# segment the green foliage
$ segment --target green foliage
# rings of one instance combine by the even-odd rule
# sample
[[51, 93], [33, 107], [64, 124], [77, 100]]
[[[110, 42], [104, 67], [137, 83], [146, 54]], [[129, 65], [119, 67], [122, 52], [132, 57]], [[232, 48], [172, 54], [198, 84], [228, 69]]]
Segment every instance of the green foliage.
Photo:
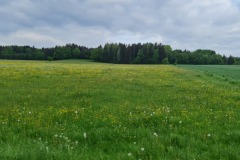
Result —
[[236, 65], [240, 65], [240, 61], [237, 61], [233, 64]]
[[91, 54], [91, 49], [85, 47], [79, 46], [75, 44], [68, 44], [64, 46], [57, 46], [54, 48], [46, 48], [38, 49], [33, 46], [34, 47], [26, 46], [0, 46], [0, 59], [12, 59], [31, 60], [48, 60], [48, 57], [53, 57], [53, 59], [58, 60], [74, 58], [76, 59], [80, 59], [90, 58]]
[[53, 58], [49, 56], [48, 59], [49, 62], [53, 61]]
[[75, 48], [72, 52], [74, 58], [79, 59], [81, 54], [81, 53], [79, 48]]
[[170, 45], [163, 45], [164, 49], [167, 54], [170, 54], [172, 51], [172, 49]]
[[34, 47], [26, 46], [0, 46], [0, 59], [11, 59], [34, 60], [47, 60], [47, 57], [53, 57], [54, 60], [75, 59], [92, 59], [96, 61], [108, 63], [127, 64], [158, 64], [162, 63], [165, 58], [168, 58], [169, 64], [194, 64], [198, 65], [209, 64], [220, 64], [222, 65], [227, 64], [231, 65], [235, 63], [238, 58], [230, 56], [227, 58], [224, 54], [223, 56], [218, 54], [214, 51], [210, 50], [203, 50], [199, 49], [195, 51], [191, 52], [187, 50], [172, 50], [171, 45], [164, 45], [156, 43], [140, 43], [136, 44], [108, 43], [103, 46], [95, 48], [88, 48], [83, 46], [79, 46], [75, 44], [67, 44], [64, 46], [57, 46], [54, 48], [46, 48], [38, 49]]
[[162, 61], [162, 64], [169, 64], [168, 58], [164, 58]]
[[137, 54], [137, 56], [134, 61], [134, 63], [139, 64], [143, 64], [145, 59], [144, 54], [144, 53], [143, 49], [140, 49]]
[[228, 59], [227, 64], [230, 65], [234, 64], [236, 62], [235, 58], [230, 55]]

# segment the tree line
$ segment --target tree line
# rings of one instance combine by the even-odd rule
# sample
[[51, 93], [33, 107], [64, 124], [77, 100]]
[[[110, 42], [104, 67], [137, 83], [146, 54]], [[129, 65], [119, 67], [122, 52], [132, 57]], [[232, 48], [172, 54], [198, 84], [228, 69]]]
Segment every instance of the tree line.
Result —
[[0, 46], [0, 59], [6, 59], [25, 60], [47, 60], [50, 58], [54, 60], [73, 59], [89, 59], [91, 56], [91, 49], [88, 48], [84, 46], [79, 46], [75, 44], [68, 44], [64, 46], [57, 46], [50, 48], [41, 48], [41, 49], [33, 47], [27, 46], [19, 46], [15, 45], [11, 46]]
[[134, 44], [112, 43], [108, 43], [103, 46], [99, 46], [95, 48], [89, 48], [84, 46], [80, 46], [75, 44], [67, 44], [64, 46], [57, 46], [50, 48], [38, 48], [27, 46], [0, 46], [0, 59], [8, 59], [31, 60], [52, 60], [75, 59], [92, 59], [96, 61], [108, 63], [125, 64], [230, 64], [228, 65], [236, 64], [240, 64], [240, 58], [231, 56], [227, 57], [224, 55], [217, 54], [215, 51], [198, 49], [198, 50], [192, 52], [187, 50], [172, 50], [171, 45], [163, 45], [160, 43], [140, 43]]

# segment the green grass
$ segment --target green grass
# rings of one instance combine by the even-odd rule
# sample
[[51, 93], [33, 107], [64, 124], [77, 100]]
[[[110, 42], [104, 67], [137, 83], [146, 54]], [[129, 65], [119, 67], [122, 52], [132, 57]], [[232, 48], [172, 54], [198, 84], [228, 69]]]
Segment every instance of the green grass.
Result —
[[[87, 61], [80, 61], [74, 60], [47, 62], [43, 61], [13, 61], [1, 60], [0, 65], [0, 123], [1, 127], [0, 134], [0, 159], [105, 159], [185, 159], [240, 159], [240, 119], [240, 95], [238, 81], [238, 68], [230, 66], [177, 66], [155, 65], [124, 65], [104, 64]], [[231, 77], [232, 84], [221, 76]]]
[[240, 67], [237, 65], [180, 65], [181, 68], [190, 69], [190, 70], [204, 72], [204, 74], [208, 76], [212, 76], [218, 79], [219, 80], [223, 80], [233, 84], [235, 83], [240, 84]]

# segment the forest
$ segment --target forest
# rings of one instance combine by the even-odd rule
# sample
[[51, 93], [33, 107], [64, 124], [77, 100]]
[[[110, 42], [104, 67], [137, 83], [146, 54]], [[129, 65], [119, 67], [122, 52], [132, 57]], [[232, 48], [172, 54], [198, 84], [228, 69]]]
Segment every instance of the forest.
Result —
[[140, 43], [134, 44], [112, 43], [107, 43], [103, 46], [101, 45], [95, 48], [89, 48], [84, 46], [80, 46], [76, 44], [67, 44], [64, 46], [57, 46], [50, 48], [41, 48], [41, 49], [29, 46], [19, 46], [15, 45], [9, 46], [0, 46], [0, 59], [28, 60], [47, 60], [52, 61], [52, 60], [75, 59], [92, 59], [92, 60], [106, 63], [127, 64], [188, 64], [205, 65], [210, 64], [227, 65], [240, 64], [240, 58], [231, 56], [227, 57], [224, 55], [219, 54], [212, 50], [207, 50], [199, 49], [193, 52], [186, 50], [179, 50], [181, 49], [172, 50], [171, 45], [164, 45], [160, 43]]

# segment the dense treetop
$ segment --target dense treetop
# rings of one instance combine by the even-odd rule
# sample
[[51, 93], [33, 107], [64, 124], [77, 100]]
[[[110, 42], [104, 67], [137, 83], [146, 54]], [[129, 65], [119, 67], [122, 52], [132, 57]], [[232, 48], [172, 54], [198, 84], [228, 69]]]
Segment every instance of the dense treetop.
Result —
[[203, 50], [199, 49], [195, 51], [191, 52], [187, 50], [172, 50], [171, 46], [167, 45], [163, 45], [160, 43], [146, 43], [142, 44], [140, 43], [134, 44], [112, 43], [108, 43], [103, 46], [101, 46], [94, 48], [88, 48], [84, 46], [80, 46], [75, 44], [68, 44], [64, 46], [57, 46], [53, 48], [45, 48], [39, 49], [34, 47], [26, 46], [0, 46], [0, 59], [9, 59], [32, 60], [51, 60], [76, 59], [93, 59], [93, 60], [107, 63], [130, 64], [195, 64], [240, 64], [240, 58], [231, 56], [227, 57], [224, 55], [217, 54], [215, 51], [209, 50]]

